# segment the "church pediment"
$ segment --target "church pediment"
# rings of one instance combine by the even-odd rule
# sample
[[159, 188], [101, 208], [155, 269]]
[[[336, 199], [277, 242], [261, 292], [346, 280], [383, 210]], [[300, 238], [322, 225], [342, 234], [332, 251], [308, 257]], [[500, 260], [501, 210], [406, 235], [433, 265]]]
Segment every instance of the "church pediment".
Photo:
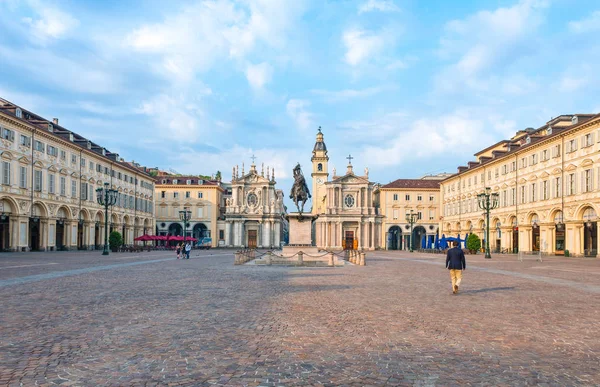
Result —
[[369, 181], [363, 177], [357, 176], [353, 174], [347, 174], [344, 176], [342, 176], [335, 179], [331, 181], [331, 183], [336, 184], [369, 184]]
[[262, 176], [255, 173], [250, 173], [236, 180], [236, 183], [253, 184], [266, 184], [270, 183], [270, 180]]

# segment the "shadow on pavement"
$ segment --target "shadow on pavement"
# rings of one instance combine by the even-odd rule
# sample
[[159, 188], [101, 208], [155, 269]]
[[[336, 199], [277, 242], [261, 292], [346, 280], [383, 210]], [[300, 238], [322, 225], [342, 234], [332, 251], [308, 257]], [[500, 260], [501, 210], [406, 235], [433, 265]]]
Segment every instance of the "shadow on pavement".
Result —
[[459, 293], [466, 294], [471, 294], [489, 292], [502, 291], [509, 290], [513, 290], [516, 288], [514, 287], [497, 287], [493, 288], [485, 288], [481, 289], [469, 290], [462, 291]]

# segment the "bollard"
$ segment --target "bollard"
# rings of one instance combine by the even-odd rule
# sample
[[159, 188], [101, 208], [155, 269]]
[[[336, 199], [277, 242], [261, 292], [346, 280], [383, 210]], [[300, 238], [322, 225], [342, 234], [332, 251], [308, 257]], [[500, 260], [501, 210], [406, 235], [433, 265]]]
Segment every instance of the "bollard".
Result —
[[272, 264], [271, 261], [271, 254], [269, 251], [266, 255], [266, 256], [265, 260], [267, 265], [271, 265]]
[[366, 265], [365, 258], [365, 254], [366, 253], [362, 252], [360, 254], [360, 260], [359, 264], [362, 266], [365, 266]]
[[331, 266], [334, 266], [334, 255], [333, 253], [329, 253], [329, 264], [327, 265]]
[[304, 252], [300, 251], [298, 253], [298, 265], [302, 266], [303, 264], [303, 253]]
[[239, 253], [235, 252], [237, 253], [234, 253], [234, 265], [238, 265], [240, 264], [239, 261]]

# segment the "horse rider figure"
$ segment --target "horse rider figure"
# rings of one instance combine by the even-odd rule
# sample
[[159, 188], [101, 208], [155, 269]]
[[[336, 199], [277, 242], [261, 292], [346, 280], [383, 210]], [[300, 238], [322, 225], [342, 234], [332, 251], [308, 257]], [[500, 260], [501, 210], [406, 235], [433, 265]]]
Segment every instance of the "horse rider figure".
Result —
[[[293, 173], [295, 181], [291, 190], [290, 197], [295, 203], [300, 214], [302, 214], [304, 205], [311, 196], [299, 163], [294, 167]], [[298, 203], [301, 202], [301, 205]]]

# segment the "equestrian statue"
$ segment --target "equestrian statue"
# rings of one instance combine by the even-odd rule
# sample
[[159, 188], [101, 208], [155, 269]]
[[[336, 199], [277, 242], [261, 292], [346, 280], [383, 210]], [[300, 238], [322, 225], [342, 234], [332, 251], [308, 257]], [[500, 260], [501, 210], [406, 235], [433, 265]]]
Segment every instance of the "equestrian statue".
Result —
[[295, 180], [291, 190], [290, 197], [294, 202], [301, 216], [305, 204], [311, 196], [299, 163], [298, 163], [293, 171], [294, 180]]

